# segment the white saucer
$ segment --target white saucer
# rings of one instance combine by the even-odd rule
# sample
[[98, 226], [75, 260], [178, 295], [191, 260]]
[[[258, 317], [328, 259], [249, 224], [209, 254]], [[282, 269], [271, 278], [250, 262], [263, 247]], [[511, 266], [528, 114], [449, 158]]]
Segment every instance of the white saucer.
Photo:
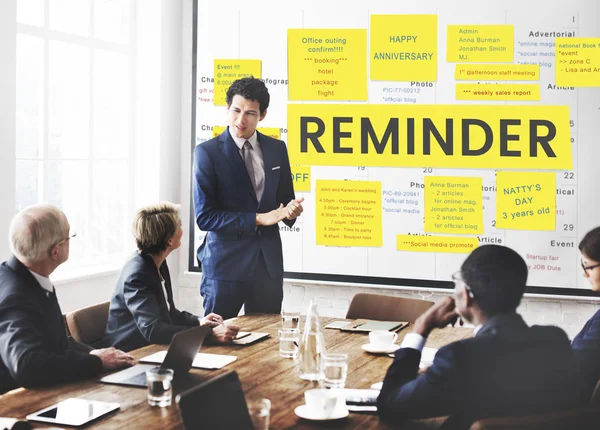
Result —
[[368, 352], [376, 354], [389, 354], [394, 352], [401, 347], [397, 344], [392, 344], [389, 348], [385, 349], [381, 349], [374, 347], [371, 343], [362, 345], [362, 349]]
[[335, 420], [347, 417], [349, 413], [348, 409], [344, 408], [338, 408], [332, 412], [331, 416], [327, 417], [321, 415], [315, 414], [309, 410], [305, 403], [295, 408], [294, 412], [298, 416], [307, 420], [320, 421]]

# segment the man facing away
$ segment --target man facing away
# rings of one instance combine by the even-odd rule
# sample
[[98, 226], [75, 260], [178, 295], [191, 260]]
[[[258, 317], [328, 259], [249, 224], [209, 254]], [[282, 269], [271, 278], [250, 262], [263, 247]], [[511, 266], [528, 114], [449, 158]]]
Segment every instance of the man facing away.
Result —
[[[510, 248], [496, 245], [487, 245], [478, 248], [466, 259], [461, 268], [453, 277], [455, 284], [454, 298], [446, 298], [432, 307], [417, 319], [412, 333], [407, 334], [386, 376], [378, 400], [378, 410], [382, 420], [398, 423], [404, 420], [449, 415], [442, 428], [467, 429], [476, 420], [487, 417], [520, 415], [553, 411], [573, 405], [574, 401], [570, 385], [572, 363], [569, 340], [566, 334], [558, 327], [528, 326], [516, 311], [525, 289], [528, 269], [522, 258]], [[444, 327], [455, 321], [458, 315], [475, 326], [474, 337], [449, 344], [438, 351], [432, 365], [423, 374], [418, 375], [422, 347], [432, 329]]]
[[70, 227], [67, 218], [61, 210], [51, 205], [38, 205], [24, 209], [13, 218], [9, 232], [9, 239], [13, 257], [0, 265], [0, 394], [18, 387], [28, 388], [63, 383], [92, 376], [102, 372], [132, 365], [134, 361], [132, 356], [113, 348], [95, 350], [67, 336], [61, 311], [49, 275], [69, 257]]
[[197, 146], [194, 151], [193, 192], [196, 222], [201, 231], [208, 232], [196, 254], [204, 272], [201, 285], [205, 314], [216, 313], [226, 319], [237, 316], [243, 304], [246, 312], [280, 313], [283, 296], [283, 261], [281, 240], [277, 223], [282, 221], [291, 227], [302, 211], [303, 198], [295, 199], [287, 150], [284, 142], [255, 131], [259, 121], [265, 118], [270, 99], [267, 88], [261, 80], [249, 77], [234, 81], [228, 90], [226, 96], [228, 127], [221, 135]]

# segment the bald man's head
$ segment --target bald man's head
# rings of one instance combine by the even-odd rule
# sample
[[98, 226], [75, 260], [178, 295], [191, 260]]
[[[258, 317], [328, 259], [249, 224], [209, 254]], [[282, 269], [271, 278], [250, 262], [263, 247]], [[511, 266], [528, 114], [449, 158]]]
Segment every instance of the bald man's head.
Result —
[[14, 255], [22, 262], [26, 264], [34, 264], [42, 262], [51, 258], [51, 252], [53, 247], [67, 237], [69, 232], [69, 223], [64, 213], [58, 208], [52, 205], [45, 204], [28, 207], [16, 214], [12, 220], [9, 231], [9, 240], [11, 249]]

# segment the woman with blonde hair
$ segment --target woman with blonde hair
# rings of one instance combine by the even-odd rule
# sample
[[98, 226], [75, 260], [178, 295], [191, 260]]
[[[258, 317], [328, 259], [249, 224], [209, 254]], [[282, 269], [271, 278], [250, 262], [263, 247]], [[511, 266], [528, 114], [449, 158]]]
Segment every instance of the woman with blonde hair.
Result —
[[180, 247], [183, 234], [178, 206], [168, 202], [162, 202], [141, 208], [136, 214], [133, 223], [133, 232], [138, 250], [126, 263], [122, 270], [111, 299], [108, 319], [104, 339], [99, 343], [104, 346], [112, 346], [128, 351], [152, 344], [168, 344], [176, 333], [194, 326], [207, 325], [213, 327], [212, 335], [218, 342], [229, 342], [236, 336], [239, 329], [233, 325], [225, 325], [219, 315], [212, 313], [203, 318], [177, 309], [174, 304], [170, 277], [166, 259], [170, 253]]

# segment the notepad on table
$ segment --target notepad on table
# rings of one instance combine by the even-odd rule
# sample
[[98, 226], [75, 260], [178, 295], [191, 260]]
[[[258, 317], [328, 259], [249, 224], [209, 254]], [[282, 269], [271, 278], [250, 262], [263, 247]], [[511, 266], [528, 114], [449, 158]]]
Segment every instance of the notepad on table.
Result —
[[367, 332], [383, 330], [384, 331], [397, 331], [405, 327], [410, 323], [406, 322], [390, 321], [380, 321], [364, 319], [358, 319], [354, 321], [349, 323], [340, 329], [341, 331], [360, 332]]
[[[236, 356], [214, 354], [202, 353], [197, 353], [193, 361], [192, 366], [193, 368], [206, 369], [219, 369], [238, 359]], [[153, 363], [160, 364], [164, 361], [167, 351], [160, 351], [140, 359], [140, 362]]]

